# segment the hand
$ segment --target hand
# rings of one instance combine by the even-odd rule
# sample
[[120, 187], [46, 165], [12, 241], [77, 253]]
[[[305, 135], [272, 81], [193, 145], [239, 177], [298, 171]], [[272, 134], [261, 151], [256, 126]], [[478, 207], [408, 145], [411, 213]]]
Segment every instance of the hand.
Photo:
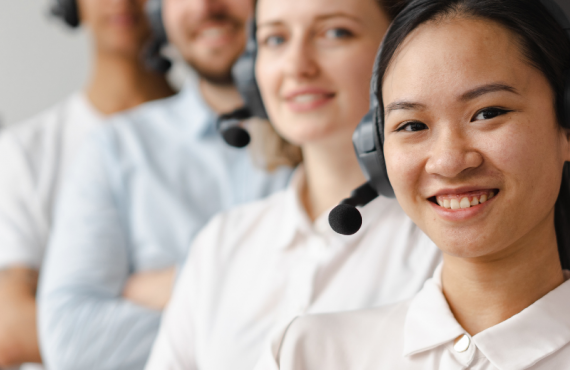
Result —
[[172, 267], [167, 269], [142, 272], [134, 274], [130, 277], [125, 285], [123, 292], [123, 297], [133, 302], [151, 309], [163, 311], [170, 298], [175, 276], [175, 268]]
[[37, 271], [26, 267], [14, 267], [0, 271], [0, 368], [17, 366], [23, 363], [31, 362], [42, 363], [38, 342], [36, 323], [36, 308], [35, 295], [37, 287], [38, 275]]

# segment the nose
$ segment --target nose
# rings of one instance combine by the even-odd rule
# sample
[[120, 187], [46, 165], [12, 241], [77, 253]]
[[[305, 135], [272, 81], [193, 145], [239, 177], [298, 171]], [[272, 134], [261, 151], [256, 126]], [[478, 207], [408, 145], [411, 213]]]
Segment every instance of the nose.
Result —
[[284, 72], [289, 76], [299, 79], [303, 79], [315, 77], [319, 71], [318, 64], [315, 59], [315, 53], [309, 41], [305, 37], [294, 37], [289, 44], [287, 54], [284, 59]]
[[472, 169], [478, 168], [483, 162], [483, 157], [471, 144], [467, 135], [459, 129], [446, 129], [434, 138], [434, 143], [431, 148], [429, 157], [426, 166], [427, 173], [447, 178], [453, 178], [459, 176]]

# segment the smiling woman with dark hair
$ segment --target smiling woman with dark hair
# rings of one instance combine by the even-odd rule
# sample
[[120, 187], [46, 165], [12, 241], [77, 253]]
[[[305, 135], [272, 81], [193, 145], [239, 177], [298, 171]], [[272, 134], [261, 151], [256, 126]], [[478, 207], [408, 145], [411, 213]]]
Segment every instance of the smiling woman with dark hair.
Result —
[[563, 369], [570, 363], [570, 280], [568, 253], [568, 162], [570, 158], [570, 129], [569, 102], [570, 38], [570, 24], [548, 1], [528, 0], [415, 0], [396, 18], [386, 37], [377, 68], [383, 118], [381, 127], [384, 155], [389, 178], [398, 200], [408, 215], [426, 232], [444, 253], [444, 262], [414, 299], [379, 309], [298, 318], [291, 324], [276, 351], [264, 358], [258, 369], [466, 369]]

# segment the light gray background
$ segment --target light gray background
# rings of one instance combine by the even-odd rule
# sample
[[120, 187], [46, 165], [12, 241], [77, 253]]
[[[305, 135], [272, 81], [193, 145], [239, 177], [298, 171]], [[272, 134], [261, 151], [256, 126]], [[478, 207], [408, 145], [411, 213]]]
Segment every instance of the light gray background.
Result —
[[90, 50], [87, 33], [80, 29], [75, 31], [68, 30], [58, 19], [48, 16], [49, 0], [2, 0], [0, 11], [0, 120], [3, 124], [16, 122], [29, 117], [47, 108], [83, 86], [87, 78], [89, 67]]
[[[0, 0], [0, 126], [15, 123], [31, 117], [61, 100], [73, 92], [82, 88], [87, 82], [90, 69], [90, 61], [91, 55], [89, 34], [80, 28], [73, 30], [64, 25], [62, 21], [49, 15], [50, 0]], [[174, 87], [179, 88], [184, 80], [194, 76], [173, 49], [165, 51], [175, 62], [175, 66], [170, 74], [169, 78]]]

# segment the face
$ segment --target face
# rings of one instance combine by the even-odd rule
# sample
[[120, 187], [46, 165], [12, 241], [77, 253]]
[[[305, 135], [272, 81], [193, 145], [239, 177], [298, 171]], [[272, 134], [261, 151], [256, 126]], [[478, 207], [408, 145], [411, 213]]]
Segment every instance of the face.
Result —
[[259, 48], [256, 66], [256, 76], [266, 108], [273, 124], [281, 135], [297, 146], [338, 135], [350, 138], [354, 129], [369, 107], [369, 84], [376, 51], [390, 22], [375, 0], [286, 0], [260, 0], [257, 9], [258, 32], [257, 37]]
[[231, 67], [241, 54], [245, 46], [247, 21], [251, 17], [253, 9], [253, 0], [164, 0], [163, 9], [163, 16], [166, 30], [170, 41], [180, 52], [186, 61], [204, 78], [214, 83], [226, 84], [231, 82]]
[[78, 0], [78, 6], [82, 25], [86, 26], [92, 33], [97, 49], [106, 52], [128, 54], [138, 57], [150, 35], [150, 28], [144, 10], [146, 0]]
[[447, 255], [475, 258], [495, 258], [512, 252], [545, 230], [554, 232], [554, 205], [558, 195], [564, 162], [570, 159], [567, 132], [558, 126], [554, 106], [554, 94], [543, 74], [525, 61], [514, 37], [509, 31], [492, 22], [469, 19], [455, 19], [422, 25], [407, 38], [393, 59], [382, 84], [385, 113], [385, 152], [389, 176], [402, 207]]

